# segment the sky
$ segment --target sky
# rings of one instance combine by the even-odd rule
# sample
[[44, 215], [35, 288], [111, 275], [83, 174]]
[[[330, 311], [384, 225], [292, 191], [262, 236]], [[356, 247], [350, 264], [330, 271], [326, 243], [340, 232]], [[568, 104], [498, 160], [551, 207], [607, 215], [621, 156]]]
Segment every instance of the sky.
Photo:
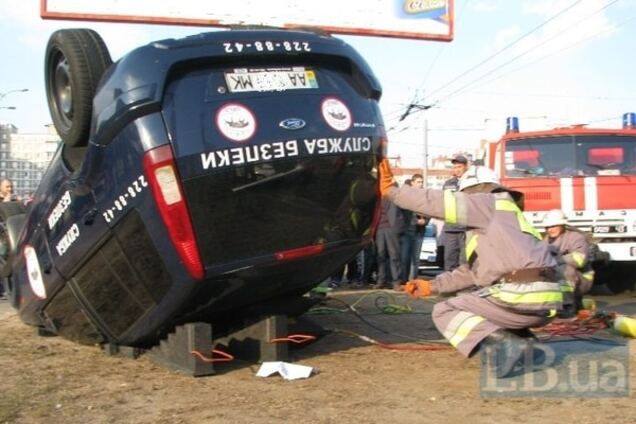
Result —
[[[633, 52], [636, 39], [636, 0], [455, 0], [454, 40], [450, 42], [336, 35], [351, 45], [365, 58], [383, 86], [383, 95], [380, 104], [389, 138], [389, 156], [400, 157], [403, 167], [422, 167], [425, 153], [430, 158], [462, 152], [475, 153], [482, 139], [495, 140], [504, 133], [506, 116], [518, 116], [522, 130], [535, 130], [577, 124], [613, 128], [619, 127], [622, 113], [636, 111], [636, 56]], [[180, 37], [207, 31], [207, 28], [130, 24], [42, 20], [39, 15], [39, 0], [0, 0], [0, 40], [2, 63], [0, 67], [0, 122], [14, 124], [21, 133], [42, 133], [51, 122], [44, 89], [44, 52], [50, 34], [57, 29], [87, 27], [98, 31], [108, 46], [112, 59], [116, 60], [134, 48], [155, 40]], [[413, 113], [400, 121], [410, 103], [427, 109]], [[3, 93], [28, 87], [29, 92], [11, 92], [2, 97]]]

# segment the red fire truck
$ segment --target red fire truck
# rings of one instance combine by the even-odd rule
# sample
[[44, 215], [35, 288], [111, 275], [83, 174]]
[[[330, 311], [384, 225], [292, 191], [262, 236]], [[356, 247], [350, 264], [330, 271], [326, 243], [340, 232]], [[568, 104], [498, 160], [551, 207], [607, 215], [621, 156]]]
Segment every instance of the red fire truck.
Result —
[[489, 145], [488, 165], [500, 176], [503, 185], [525, 193], [525, 215], [536, 228], [542, 230], [545, 212], [557, 208], [562, 209], [568, 218], [569, 224], [589, 234], [600, 250], [616, 269], [636, 264], [636, 113], [625, 113], [621, 129], [600, 129], [578, 125], [542, 131], [520, 132], [518, 118], [507, 118], [506, 134], [498, 141]]

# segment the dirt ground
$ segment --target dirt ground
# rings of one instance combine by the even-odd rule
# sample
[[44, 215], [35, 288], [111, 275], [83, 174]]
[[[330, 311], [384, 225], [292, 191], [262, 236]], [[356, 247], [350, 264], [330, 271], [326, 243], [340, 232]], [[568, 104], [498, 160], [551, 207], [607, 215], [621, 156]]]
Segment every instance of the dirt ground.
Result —
[[[595, 398], [483, 396], [480, 390], [480, 363], [478, 358], [465, 359], [452, 349], [425, 350], [411, 341], [440, 338], [429, 317], [433, 301], [413, 301], [388, 291], [332, 291], [323, 307], [303, 316], [300, 321], [319, 324], [323, 329], [318, 340], [304, 347], [291, 350], [289, 362], [315, 367], [316, 372], [307, 379], [288, 381], [277, 375], [266, 378], [255, 377], [258, 365], [237, 361], [216, 366], [217, 375], [195, 378], [161, 367], [143, 355], [137, 359], [107, 356], [96, 346], [80, 346], [59, 337], [41, 337], [21, 322], [4, 301], [0, 309], [0, 423], [348, 423], [493, 423], [608, 423], [636, 423], [636, 410], [633, 403], [636, 365], [633, 340], [630, 344], [628, 397]], [[599, 298], [596, 303], [607, 308], [630, 308], [636, 313], [636, 296], [628, 294], [617, 297]], [[415, 347], [420, 350], [386, 349], [369, 343], [354, 334], [363, 335], [397, 347]], [[340, 300], [354, 306], [362, 318], [349, 311]], [[574, 349], [586, 349], [584, 343]]]

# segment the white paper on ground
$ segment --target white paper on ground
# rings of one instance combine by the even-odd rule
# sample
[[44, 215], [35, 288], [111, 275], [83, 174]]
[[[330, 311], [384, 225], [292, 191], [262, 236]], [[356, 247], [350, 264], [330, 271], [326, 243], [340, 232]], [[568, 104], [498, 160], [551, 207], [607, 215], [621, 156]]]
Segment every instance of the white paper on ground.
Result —
[[313, 368], [308, 366], [293, 364], [280, 361], [275, 361], [271, 362], [263, 362], [256, 375], [259, 377], [267, 377], [277, 372], [284, 378], [288, 380], [291, 380], [303, 378], [307, 378], [311, 375]]

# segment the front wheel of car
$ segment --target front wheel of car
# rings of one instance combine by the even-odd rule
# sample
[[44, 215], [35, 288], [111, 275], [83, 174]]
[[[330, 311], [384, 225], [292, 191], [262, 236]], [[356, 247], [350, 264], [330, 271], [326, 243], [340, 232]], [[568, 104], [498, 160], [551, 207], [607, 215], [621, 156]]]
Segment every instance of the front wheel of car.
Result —
[[54, 125], [62, 141], [70, 147], [80, 147], [86, 145], [89, 139], [92, 110], [92, 104], [98, 83], [104, 72], [112, 63], [112, 59], [104, 42], [97, 32], [89, 29], [63, 29], [55, 32], [50, 36], [45, 55], [45, 82], [48, 105]]

